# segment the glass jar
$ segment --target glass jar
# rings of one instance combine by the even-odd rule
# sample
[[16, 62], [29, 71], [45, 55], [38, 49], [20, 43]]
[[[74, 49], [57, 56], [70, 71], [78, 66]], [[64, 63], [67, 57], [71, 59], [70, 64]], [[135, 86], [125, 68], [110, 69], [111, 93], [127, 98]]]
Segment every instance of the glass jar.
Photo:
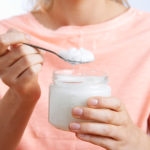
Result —
[[75, 119], [72, 116], [72, 108], [76, 107], [77, 106], [86, 106], [87, 104], [87, 99], [90, 97], [96, 96], [109, 97], [111, 94], [111, 89], [109, 85], [108, 84], [108, 80], [107, 76], [102, 75], [102, 73], [89, 72], [87, 73], [83, 72], [79, 72], [72, 70], [62, 70], [54, 72], [53, 77], [53, 83], [50, 87], [50, 91], [49, 112], [49, 122], [57, 128], [64, 130], [69, 130], [68, 125], [72, 122], [80, 122], [83, 120]]

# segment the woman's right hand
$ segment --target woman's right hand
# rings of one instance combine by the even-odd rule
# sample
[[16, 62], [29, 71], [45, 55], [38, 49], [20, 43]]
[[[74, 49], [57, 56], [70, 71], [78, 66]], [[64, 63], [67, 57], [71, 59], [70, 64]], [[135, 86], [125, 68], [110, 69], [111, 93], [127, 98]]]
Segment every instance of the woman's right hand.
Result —
[[43, 58], [40, 52], [37, 50], [28, 46], [20, 44], [27, 41], [28, 40], [25, 35], [25, 34], [15, 30], [9, 30], [7, 33], [0, 36], [0, 77], [5, 84], [10, 87], [10, 89], [13, 93], [14, 94], [22, 99], [27, 100], [38, 100], [40, 96], [41, 92], [40, 87], [38, 83], [38, 74], [40, 71], [42, 67], [43, 62]]

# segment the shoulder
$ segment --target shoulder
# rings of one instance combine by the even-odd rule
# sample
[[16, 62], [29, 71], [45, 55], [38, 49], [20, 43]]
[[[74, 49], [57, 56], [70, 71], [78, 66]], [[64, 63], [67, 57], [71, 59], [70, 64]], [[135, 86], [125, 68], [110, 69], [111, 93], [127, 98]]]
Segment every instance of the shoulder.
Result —
[[4, 33], [5, 32], [9, 29], [12, 28], [17, 29], [19, 30], [27, 28], [29, 25], [30, 20], [32, 20], [31, 17], [32, 19], [32, 15], [30, 13], [26, 13], [26, 14], [15, 16], [7, 19], [1, 20], [0, 21], [0, 34]]
[[132, 25], [136, 28], [134, 29], [139, 29], [141, 32], [141, 30], [144, 31], [145, 30], [146, 31], [150, 31], [150, 13], [148, 12], [146, 12], [132, 8], [134, 12], [134, 16], [133, 23]]
[[141, 43], [142, 42], [149, 46], [150, 48], [150, 13], [139, 10], [134, 8], [130, 8], [130, 10], [126, 16], [126, 18], [123, 18], [127, 21], [123, 24], [122, 25], [119, 33], [121, 33], [121, 37], [125, 37], [128, 40], [134, 40], [135, 42], [138, 41]]

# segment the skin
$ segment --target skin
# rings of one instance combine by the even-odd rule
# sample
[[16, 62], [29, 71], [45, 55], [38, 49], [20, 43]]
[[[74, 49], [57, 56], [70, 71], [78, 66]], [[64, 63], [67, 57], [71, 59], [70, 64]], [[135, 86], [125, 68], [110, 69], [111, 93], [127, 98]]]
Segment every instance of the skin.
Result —
[[[106, 98], [102, 97], [93, 97], [88, 99], [87, 103], [87, 107], [77, 107], [73, 108], [72, 113], [73, 117], [79, 119], [85, 120], [86, 121], [81, 123], [77, 123], [75, 122], [71, 123], [69, 127], [71, 131], [76, 133], [76, 136], [80, 139], [97, 145], [107, 149], [108, 150], [135, 150], [133, 149], [140, 150], [149, 150], [150, 148], [150, 137], [135, 125], [132, 121], [124, 105], [125, 104], [122, 104], [120, 100], [114, 97], [110, 97]], [[93, 121], [95, 122], [90, 122]]]
[[[0, 36], [0, 77], [2, 80], [9, 88], [5, 95], [0, 101], [0, 149], [7, 150], [15, 150], [19, 143], [33, 110], [41, 94], [41, 90], [38, 81], [38, 74], [42, 68], [43, 60], [42, 54], [37, 50], [21, 44], [22, 43], [28, 40], [25, 34], [14, 30], [11, 30]], [[98, 104], [94, 106], [90, 104], [91, 97], [88, 101], [88, 107], [79, 107], [81, 111], [76, 108], [73, 109], [73, 115], [76, 119], [80, 117], [86, 121], [78, 125], [74, 123], [70, 123], [70, 130], [76, 133], [77, 137], [84, 141], [87, 141], [100, 146], [104, 147], [108, 150], [132, 150], [134, 149], [139, 150], [143, 149], [146, 150], [150, 149], [150, 140], [148, 136], [133, 124], [124, 106], [115, 98], [106, 98], [104, 101], [103, 98], [96, 97]], [[113, 18], [121, 14], [127, 10], [125, 7], [109, 0], [54, 0], [54, 4], [53, 7], [45, 12], [39, 11], [32, 15], [42, 24], [46, 27], [54, 30], [65, 25], [89, 25], [103, 22]], [[78, 130], [71, 127], [81, 127]], [[95, 123], [88, 121], [89, 119], [95, 121]], [[81, 114], [79, 116], [79, 112], [84, 112]]]
[[[43, 58], [39, 51], [27, 46], [19, 44], [22, 42], [27, 42], [27, 38], [26, 38], [25, 34], [19, 32], [14, 30], [10, 30], [5, 34], [0, 36], [0, 76], [2, 80], [9, 88], [5, 95], [0, 101], [0, 149], [7, 150], [15, 150], [22, 136], [24, 130], [30, 117], [36, 103], [40, 96], [41, 92], [40, 87], [38, 83], [38, 79], [37, 75], [41, 69], [43, 61]], [[8, 49], [8, 48], [9, 46], [12, 46]]]
[[88, 25], [100, 23], [111, 19], [123, 13], [128, 10], [124, 6], [110, 0], [54, 0], [53, 4], [48, 11], [44, 12], [38, 11], [34, 13], [33, 14], [36, 19], [43, 25], [48, 28], [55, 30], [60, 27], [70, 25], [77, 25], [79, 26]]

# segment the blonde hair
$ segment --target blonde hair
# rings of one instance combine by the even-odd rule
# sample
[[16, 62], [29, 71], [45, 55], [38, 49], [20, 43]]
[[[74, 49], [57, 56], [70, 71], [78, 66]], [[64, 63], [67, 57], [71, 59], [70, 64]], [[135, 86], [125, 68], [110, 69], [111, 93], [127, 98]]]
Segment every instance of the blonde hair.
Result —
[[[35, 10], [40, 9], [44, 11], [45, 10], [49, 9], [52, 5], [54, 1], [55, 0], [36, 0], [36, 3], [34, 9], [31, 11], [37, 11]], [[130, 6], [127, 0], [112, 0], [115, 1], [127, 7], [128, 9]]]

